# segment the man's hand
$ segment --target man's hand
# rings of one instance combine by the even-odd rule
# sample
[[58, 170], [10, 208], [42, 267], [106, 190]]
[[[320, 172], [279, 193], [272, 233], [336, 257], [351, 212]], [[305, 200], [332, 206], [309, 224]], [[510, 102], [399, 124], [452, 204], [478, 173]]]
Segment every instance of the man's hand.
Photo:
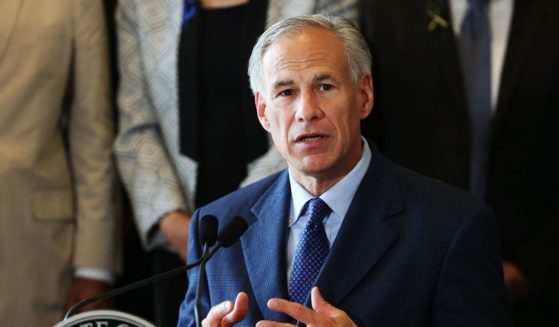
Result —
[[234, 304], [230, 301], [226, 301], [212, 307], [207, 316], [201, 323], [204, 327], [218, 327], [232, 326], [244, 319], [248, 311], [248, 295], [241, 291], [237, 296]]
[[161, 233], [165, 238], [178, 252], [180, 256], [183, 260], [186, 260], [187, 252], [187, 243], [188, 229], [191, 217], [185, 213], [179, 210], [166, 214], [160, 221], [158, 226]]
[[508, 261], [503, 261], [503, 270], [505, 287], [514, 300], [519, 300], [524, 299], [530, 296], [533, 291], [533, 286], [529, 279], [519, 270], [517, 266], [512, 263]]
[[[338, 326], [351, 327], [356, 326], [347, 314], [343, 311], [329, 304], [322, 296], [318, 288], [314, 287], [311, 292], [311, 297], [312, 309], [308, 308], [301, 304], [281, 299], [269, 299], [268, 306], [272, 311], [281, 312], [310, 327], [317, 326], [325, 327], [332, 326]], [[285, 326], [285, 324], [271, 321], [259, 321], [256, 326], [259, 327], [266, 327]]]
[[[65, 311], [67, 311], [71, 306], [84, 299], [89, 298], [106, 292], [110, 289], [109, 284], [104, 282], [90, 279], [82, 278], [74, 278], [71, 287], [67, 296], [66, 305]], [[93, 310], [105, 309], [109, 307], [109, 301], [101, 301], [99, 302], [93, 303], [86, 306], [81, 309], [80, 312], [86, 311]]]

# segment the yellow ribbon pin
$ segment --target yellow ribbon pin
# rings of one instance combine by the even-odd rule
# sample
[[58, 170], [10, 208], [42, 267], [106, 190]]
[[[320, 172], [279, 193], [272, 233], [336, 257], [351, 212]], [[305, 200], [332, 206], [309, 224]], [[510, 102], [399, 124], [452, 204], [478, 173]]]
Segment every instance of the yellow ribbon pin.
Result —
[[440, 26], [444, 28], [448, 27], [448, 22], [438, 14], [438, 13], [431, 9], [427, 9], [427, 14], [431, 20], [430, 21], [427, 26], [428, 31], [432, 32], [433, 31], [438, 27], [436, 26]]

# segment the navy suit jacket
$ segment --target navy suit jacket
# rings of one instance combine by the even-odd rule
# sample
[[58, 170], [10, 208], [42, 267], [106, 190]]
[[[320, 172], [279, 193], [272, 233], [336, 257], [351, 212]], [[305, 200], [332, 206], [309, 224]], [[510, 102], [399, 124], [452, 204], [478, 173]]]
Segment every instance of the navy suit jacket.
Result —
[[[509, 326], [506, 297], [502, 279], [500, 249], [496, 220], [491, 210], [478, 202], [470, 195], [440, 182], [417, 174], [395, 165], [375, 151], [369, 168], [359, 187], [332, 247], [317, 283], [325, 299], [345, 312], [360, 326]], [[231, 217], [238, 215], [245, 218], [250, 226], [239, 242], [219, 251], [207, 264], [208, 289], [202, 299], [202, 318], [212, 306], [226, 300], [233, 300], [239, 291], [243, 291], [249, 294], [249, 314], [239, 325], [252, 326], [261, 319], [289, 322], [289, 317], [269, 310], [265, 304], [272, 297], [287, 298], [286, 241], [291, 197], [287, 170], [230, 194], [200, 209], [194, 214], [189, 243], [189, 262], [197, 259], [201, 253], [197, 231], [200, 217], [210, 214], [217, 216], [222, 227]], [[191, 283], [184, 302], [181, 306], [179, 326], [195, 326], [193, 312], [196, 283]], [[194, 269], [189, 272], [188, 280], [197, 281], [199, 271]]]

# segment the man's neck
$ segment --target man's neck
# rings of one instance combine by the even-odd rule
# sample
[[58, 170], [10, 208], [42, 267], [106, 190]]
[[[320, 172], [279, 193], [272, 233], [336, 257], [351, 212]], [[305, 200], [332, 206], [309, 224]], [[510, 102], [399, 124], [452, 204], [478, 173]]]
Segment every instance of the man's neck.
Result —
[[308, 192], [312, 195], [316, 197], [320, 196], [337, 183], [345, 174], [338, 176], [331, 177], [329, 176], [311, 176], [302, 174], [294, 170], [291, 170], [290, 173], [295, 180]]

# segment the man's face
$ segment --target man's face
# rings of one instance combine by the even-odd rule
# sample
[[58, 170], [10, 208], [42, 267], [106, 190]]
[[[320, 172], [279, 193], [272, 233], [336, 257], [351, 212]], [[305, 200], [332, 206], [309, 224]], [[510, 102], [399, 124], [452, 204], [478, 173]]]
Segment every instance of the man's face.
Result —
[[350, 171], [361, 157], [360, 121], [369, 115], [373, 102], [372, 80], [370, 75], [364, 75], [356, 83], [352, 82], [348, 62], [343, 44], [333, 33], [317, 28], [313, 28], [279, 39], [269, 47], [263, 58], [264, 89], [262, 93], [257, 92], [255, 100], [259, 119], [264, 128], [271, 133], [276, 146], [288, 163], [291, 171], [295, 176], [312, 177], [323, 181], [338, 180]]

